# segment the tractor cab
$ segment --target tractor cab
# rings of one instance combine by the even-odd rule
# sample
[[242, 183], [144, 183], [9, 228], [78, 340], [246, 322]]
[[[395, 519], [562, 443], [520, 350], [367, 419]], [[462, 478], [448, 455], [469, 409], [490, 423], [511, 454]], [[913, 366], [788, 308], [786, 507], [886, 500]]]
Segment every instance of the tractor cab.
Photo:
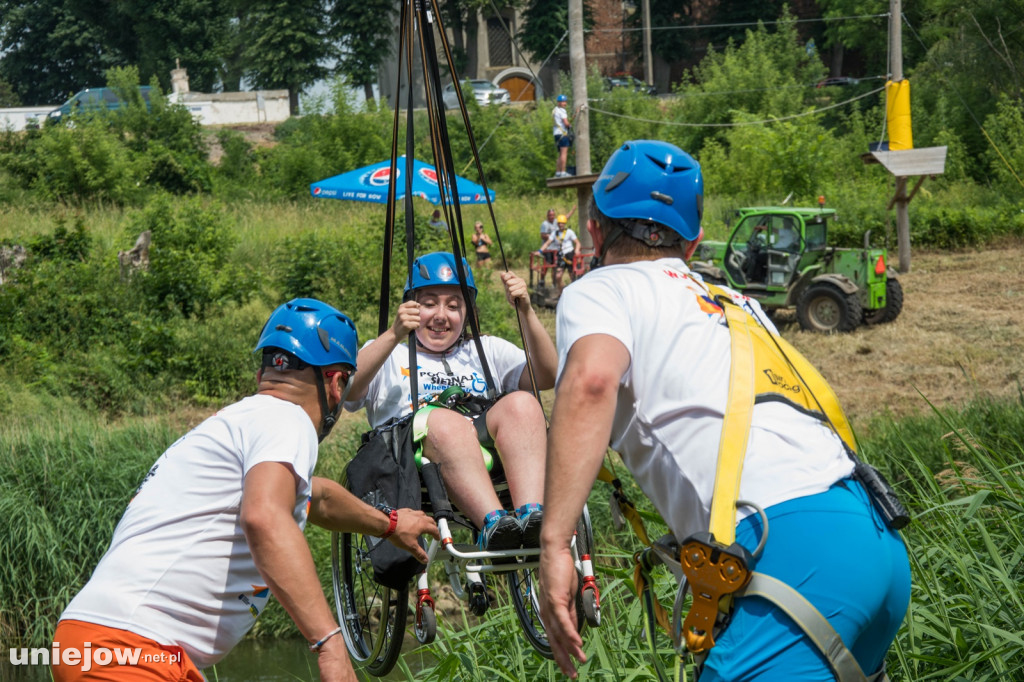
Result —
[[822, 332], [851, 331], [863, 323], [872, 324], [891, 321], [897, 317], [902, 306], [902, 290], [894, 272], [886, 266], [886, 250], [869, 248], [866, 241], [863, 249], [846, 249], [829, 246], [827, 223], [838, 219], [835, 209], [786, 207], [744, 207], [736, 211], [738, 219], [727, 242], [704, 241], [699, 245], [690, 263], [691, 269], [712, 283], [726, 285], [758, 300], [766, 312], [795, 307], [802, 328]]
[[784, 291], [798, 271], [804, 252], [809, 249], [825, 247], [825, 216], [815, 214], [808, 223], [803, 215], [789, 210], [783, 212], [770, 209], [746, 209], [739, 212], [740, 219], [726, 246], [724, 264], [729, 280], [739, 286]]

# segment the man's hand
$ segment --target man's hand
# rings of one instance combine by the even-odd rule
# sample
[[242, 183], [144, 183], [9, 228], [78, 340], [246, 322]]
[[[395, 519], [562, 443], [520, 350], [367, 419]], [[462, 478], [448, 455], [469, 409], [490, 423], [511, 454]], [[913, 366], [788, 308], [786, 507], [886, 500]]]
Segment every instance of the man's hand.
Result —
[[506, 297], [509, 303], [514, 306], [517, 299], [527, 306], [531, 305], [528, 288], [526, 282], [519, 276], [509, 271], [505, 271], [500, 274], [505, 289]]
[[563, 673], [574, 680], [578, 675], [573, 658], [580, 662], [587, 662], [582, 647], [582, 639], [576, 629], [575, 596], [577, 577], [569, 547], [556, 547], [545, 544], [542, 548], [539, 570], [540, 594], [540, 617], [545, 626], [545, 631], [555, 659]]
[[399, 306], [392, 328], [395, 335], [398, 339], [402, 339], [408, 336], [412, 332], [419, 328], [420, 324], [420, 304], [415, 301], [406, 301]]
[[439, 540], [440, 536], [438, 528], [434, 520], [427, 515], [421, 510], [416, 510], [408, 508], [398, 510], [398, 522], [396, 531], [387, 539], [397, 547], [408, 552], [414, 556], [422, 563], [426, 563], [428, 558], [423, 548], [419, 545], [418, 538], [422, 535], [427, 534]]
[[326, 642], [321, 648], [318, 654], [317, 661], [320, 672], [320, 678], [322, 682], [359, 682], [355, 673], [345, 647], [343, 634], [339, 633]]

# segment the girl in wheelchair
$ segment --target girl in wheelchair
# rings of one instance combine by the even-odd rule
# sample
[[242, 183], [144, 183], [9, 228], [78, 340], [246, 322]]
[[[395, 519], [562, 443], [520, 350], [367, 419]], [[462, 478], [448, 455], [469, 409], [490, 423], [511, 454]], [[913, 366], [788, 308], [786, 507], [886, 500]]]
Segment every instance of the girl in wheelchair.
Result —
[[[481, 341], [500, 397], [470, 417], [432, 403], [412, 412], [410, 375], [417, 375], [419, 399], [434, 397], [456, 386], [469, 395], [484, 396], [487, 390], [481, 359], [467, 327], [467, 309], [476, 302], [464, 299], [453, 254], [439, 251], [416, 258], [405, 288], [405, 301], [399, 308], [392, 327], [362, 348], [358, 355], [359, 374], [353, 376], [348, 411], [365, 407], [371, 429], [394, 419], [413, 417], [414, 438], [426, 458], [438, 464], [450, 498], [480, 531], [478, 544], [484, 551], [539, 547], [546, 449], [546, 424], [541, 406], [532, 393], [525, 352], [510, 342], [491, 336], [482, 336]], [[532, 308], [526, 282], [508, 271], [500, 273], [508, 302], [518, 308], [533, 363], [537, 391], [553, 388], [558, 360], [554, 344]], [[492, 466], [503, 466], [516, 514], [509, 515], [498, 500], [488, 473]], [[418, 368], [410, 371], [408, 346], [403, 342], [415, 331]], [[463, 260], [467, 288], [473, 300], [477, 292], [470, 266]], [[497, 451], [501, 463], [493, 463], [486, 447]]]

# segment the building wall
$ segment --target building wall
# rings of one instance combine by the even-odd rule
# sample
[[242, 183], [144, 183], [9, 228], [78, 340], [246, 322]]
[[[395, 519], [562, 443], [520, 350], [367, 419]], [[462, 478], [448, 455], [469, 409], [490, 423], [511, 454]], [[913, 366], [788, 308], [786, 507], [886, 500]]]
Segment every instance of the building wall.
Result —
[[39, 107], [21, 107], [4, 109], [0, 109], [0, 131], [5, 130], [9, 130], [17, 132], [25, 130], [30, 122], [42, 126], [49, 112], [60, 105], [53, 106]]
[[190, 92], [178, 94], [178, 101], [189, 108], [194, 118], [202, 125], [218, 125], [275, 122], [281, 122], [288, 119], [290, 115], [288, 90], [267, 90], [260, 91], [221, 93], [214, 94]]

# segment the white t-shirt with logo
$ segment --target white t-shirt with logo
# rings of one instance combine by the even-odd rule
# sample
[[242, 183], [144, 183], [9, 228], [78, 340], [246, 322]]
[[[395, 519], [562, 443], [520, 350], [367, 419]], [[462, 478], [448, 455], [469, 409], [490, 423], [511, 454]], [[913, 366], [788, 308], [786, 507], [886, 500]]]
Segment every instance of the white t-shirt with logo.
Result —
[[[564, 289], [556, 311], [560, 378], [570, 349], [578, 339], [598, 333], [620, 340], [630, 354], [631, 363], [621, 379], [610, 442], [680, 541], [694, 532], [707, 530], [731, 365], [731, 342], [722, 311], [679, 258], [600, 267]], [[852, 472], [852, 465], [838, 437], [818, 420], [779, 401], [766, 401], [755, 405], [738, 497], [766, 507], [795, 498], [822, 492]], [[732, 291], [734, 301], [765, 319], [758, 303]], [[752, 512], [744, 507], [737, 511], [737, 521]]]
[[[461, 342], [447, 353], [432, 353], [417, 348], [418, 400], [422, 400], [457, 385], [468, 393], [482, 396], [486, 394], [486, 382], [474, 342], [470, 340]], [[370, 427], [375, 428], [394, 418], [412, 413], [409, 350], [407, 344], [399, 344], [391, 353], [370, 383], [365, 397], [360, 400], [345, 402], [345, 409], [353, 412], [365, 406]], [[515, 345], [498, 337], [484, 335], [480, 338], [498, 393], [517, 390], [526, 362], [525, 353]]]
[[[574, 231], [570, 228], [566, 228], [561, 234], [560, 240], [560, 251], [562, 255], [572, 255], [575, 251], [575, 244], [578, 238]], [[556, 232], [556, 240], [558, 238]]]
[[219, 411], [169, 447], [149, 471], [116, 528], [110, 546], [83, 589], [67, 607], [60, 618], [79, 620], [134, 632], [162, 644], [180, 646], [200, 669], [217, 663], [247, 633], [268, 602], [270, 592], [256, 568], [239, 520], [244, 477], [253, 466], [262, 462], [281, 462], [290, 466], [298, 477], [293, 517], [300, 530], [305, 527], [311, 496], [311, 479], [318, 455], [318, 435], [307, 413], [298, 405], [269, 396], [253, 395]]

